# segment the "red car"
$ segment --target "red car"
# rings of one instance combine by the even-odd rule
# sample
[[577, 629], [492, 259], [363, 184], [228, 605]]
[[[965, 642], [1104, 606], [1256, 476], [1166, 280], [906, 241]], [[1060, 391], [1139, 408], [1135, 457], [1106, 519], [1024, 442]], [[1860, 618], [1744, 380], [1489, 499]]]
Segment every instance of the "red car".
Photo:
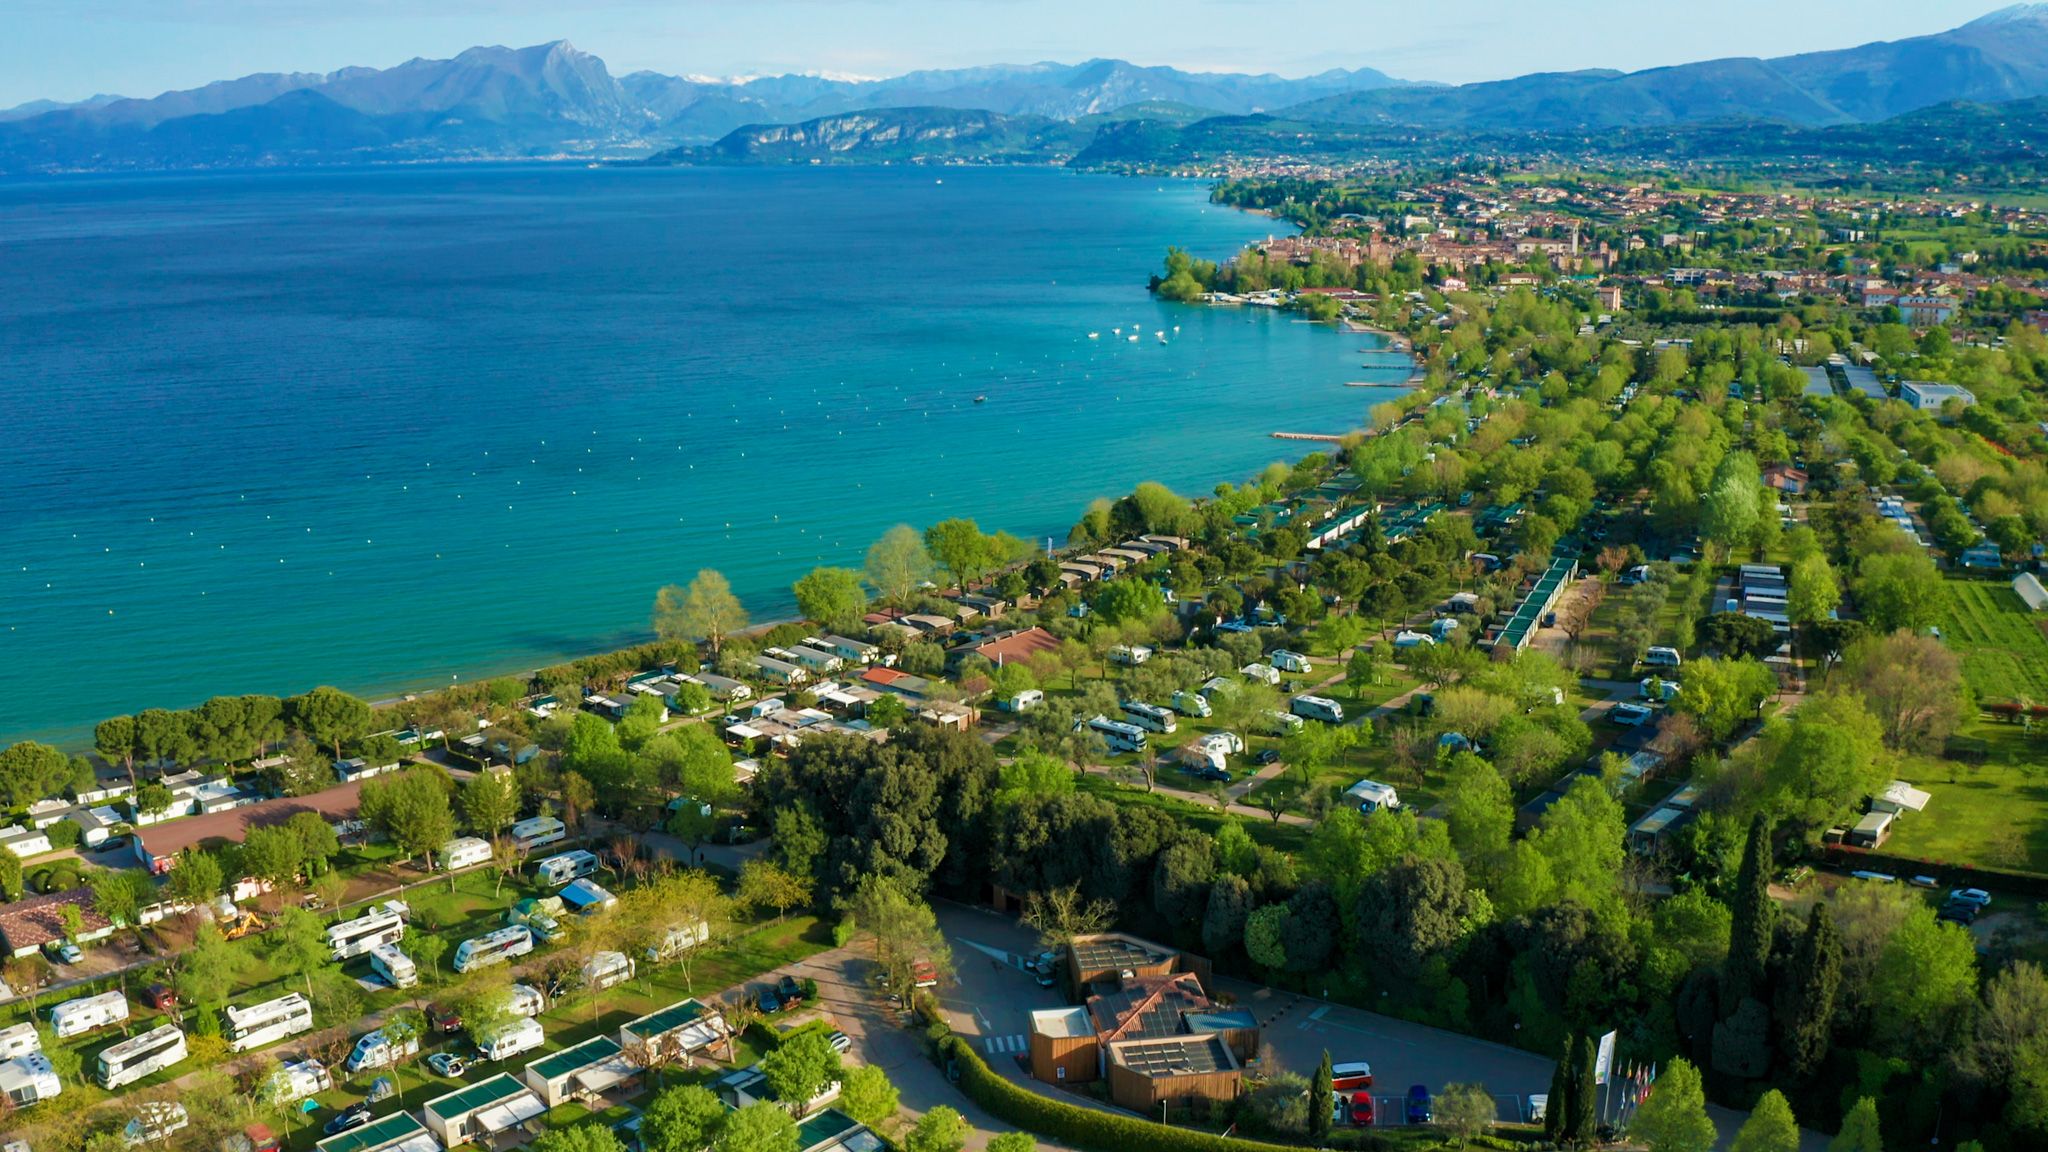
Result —
[[1373, 1126], [1375, 1119], [1373, 1098], [1370, 1092], [1358, 1092], [1350, 1097], [1349, 1114], [1349, 1122], [1355, 1126]]
[[164, 983], [156, 983], [147, 987], [142, 994], [143, 1002], [155, 1010], [167, 1012], [175, 1008], [179, 1002], [174, 990]]

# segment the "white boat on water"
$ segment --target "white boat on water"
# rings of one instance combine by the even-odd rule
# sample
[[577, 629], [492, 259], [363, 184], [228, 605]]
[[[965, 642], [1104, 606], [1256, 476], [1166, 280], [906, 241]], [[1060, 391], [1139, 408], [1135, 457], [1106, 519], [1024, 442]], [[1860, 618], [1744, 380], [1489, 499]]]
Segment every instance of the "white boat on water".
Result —
[[1113, 335], [1122, 335], [1122, 327], [1112, 328]]
[[1164, 344], [1168, 342], [1166, 334], [1163, 330], [1154, 333], [1160, 343]]
[[1088, 333], [1088, 338], [1092, 340], [1099, 339], [1099, 332], [1092, 331]]
[[1134, 333], [1126, 339], [1131, 342], [1137, 342], [1140, 338], [1138, 334]]

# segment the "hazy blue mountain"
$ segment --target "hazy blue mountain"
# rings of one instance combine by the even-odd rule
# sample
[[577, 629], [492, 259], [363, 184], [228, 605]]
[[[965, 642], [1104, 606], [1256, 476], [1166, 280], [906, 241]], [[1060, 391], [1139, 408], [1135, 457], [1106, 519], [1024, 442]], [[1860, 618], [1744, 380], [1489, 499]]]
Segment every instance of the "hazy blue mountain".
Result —
[[30, 101], [8, 109], [0, 110], [0, 122], [24, 119], [49, 113], [74, 109], [94, 108], [126, 99], [117, 95], [98, 94], [80, 101], [68, 102], [42, 99]]
[[1945, 33], [1772, 59], [1734, 58], [1628, 73], [1601, 71], [1539, 74], [1448, 88], [1401, 88], [1339, 94], [1287, 108], [1284, 115], [1305, 120], [1477, 130], [1562, 131], [1754, 119], [1809, 125], [1878, 121], [1916, 109], [1954, 101], [1997, 103], [2048, 94], [2048, 3], [2012, 7]]
[[816, 118], [796, 124], [751, 125], [735, 130], [714, 144], [681, 148], [655, 156], [650, 162], [710, 164], [865, 163], [963, 159], [990, 162], [1042, 163], [1070, 158], [1092, 135], [1096, 126], [1088, 120], [1072, 121], [1032, 115], [1011, 116], [982, 110], [929, 107], [876, 109]]

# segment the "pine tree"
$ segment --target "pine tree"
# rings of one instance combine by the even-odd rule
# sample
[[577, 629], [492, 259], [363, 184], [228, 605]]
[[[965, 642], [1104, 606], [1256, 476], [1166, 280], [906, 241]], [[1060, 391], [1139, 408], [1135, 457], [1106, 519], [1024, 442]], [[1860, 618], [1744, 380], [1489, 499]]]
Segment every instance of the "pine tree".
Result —
[[1784, 1096], [1776, 1088], [1765, 1092], [1741, 1128], [1731, 1147], [1731, 1152], [1799, 1152], [1800, 1133], [1793, 1113]]
[[1571, 1110], [1566, 1119], [1564, 1135], [1568, 1143], [1589, 1144], [1596, 1138], [1598, 1097], [1595, 1082], [1595, 1063], [1597, 1056], [1597, 1043], [1590, 1034], [1580, 1034], [1577, 1039], [1571, 1069], [1572, 1083], [1569, 1100]]
[[1829, 1152], [1883, 1152], [1880, 1122], [1874, 1097], [1861, 1097], [1845, 1118], [1839, 1133], [1828, 1145]]
[[1781, 1045], [1795, 1077], [1810, 1077], [1824, 1061], [1830, 1048], [1833, 1010], [1841, 973], [1841, 942], [1825, 903], [1816, 903], [1795, 953], [1780, 1014]]
[[1319, 1143], [1327, 1138], [1331, 1129], [1334, 1103], [1332, 1061], [1328, 1050], [1324, 1050], [1319, 1066], [1311, 1082], [1309, 1098], [1308, 1133], [1313, 1140]]
[[1547, 1142], [1560, 1143], [1563, 1139], [1563, 1129], [1567, 1118], [1572, 1112], [1571, 1094], [1573, 1083], [1571, 1072], [1572, 1062], [1577, 1046], [1577, 1034], [1567, 1032], [1562, 1050], [1553, 1070], [1544, 1118], [1544, 1136]]
[[1766, 817], [1759, 813], [1753, 820], [1733, 894], [1730, 944], [1721, 980], [1721, 1011], [1724, 1018], [1732, 1015], [1744, 999], [1756, 996], [1764, 981], [1766, 965], [1772, 946], [1777, 910], [1767, 890], [1773, 861]]

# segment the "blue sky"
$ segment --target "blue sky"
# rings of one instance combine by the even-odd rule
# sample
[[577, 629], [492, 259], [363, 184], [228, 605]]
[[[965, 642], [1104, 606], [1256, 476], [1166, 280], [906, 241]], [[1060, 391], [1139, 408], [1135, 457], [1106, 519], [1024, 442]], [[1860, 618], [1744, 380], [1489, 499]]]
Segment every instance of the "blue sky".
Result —
[[615, 74], [641, 69], [722, 76], [812, 70], [883, 76], [917, 68], [1112, 57], [1205, 70], [1270, 71], [1298, 75], [1334, 67], [1373, 66], [1399, 77], [1458, 82], [1588, 66], [1633, 69], [1729, 55], [1779, 55], [1941, 31], [1982, 15], [1996, 3], [1940, 0], [1463, 0], [1454, 4], [1345, 0], [595, 0], [585, 3], [532, 0], [0, 0], [0, 108], [36, 98], [78, 99], [101, 91], [139, 97], [259, 71], [325, 71], [348, 65], [389, 66], [415, 56], [444, 57], [476, 44], [522, 45], [564, 38], [603, 58]]

